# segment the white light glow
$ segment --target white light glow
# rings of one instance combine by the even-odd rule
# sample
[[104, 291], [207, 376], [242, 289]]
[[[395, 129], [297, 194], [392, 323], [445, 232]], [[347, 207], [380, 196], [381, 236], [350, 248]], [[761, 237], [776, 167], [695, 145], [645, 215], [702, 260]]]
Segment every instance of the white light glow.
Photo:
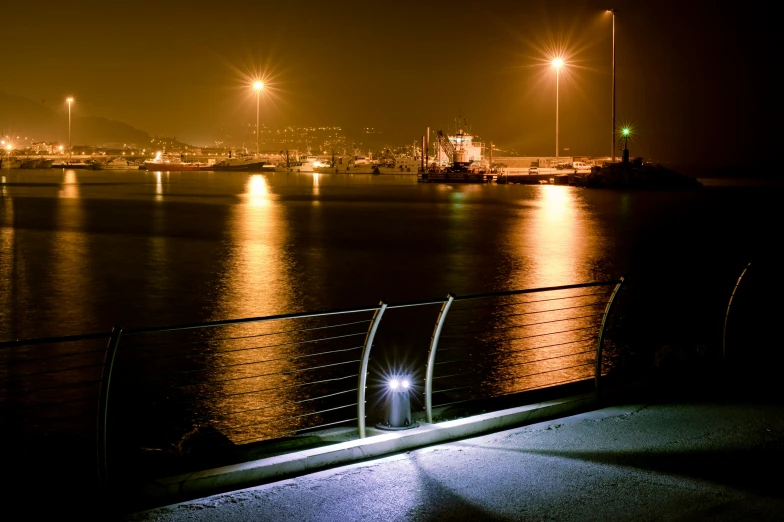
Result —
[[397, 390], [400, 385], [400, 382], [396, 379], [392, 379], [389, 384], [390, 388], [393, 390]]

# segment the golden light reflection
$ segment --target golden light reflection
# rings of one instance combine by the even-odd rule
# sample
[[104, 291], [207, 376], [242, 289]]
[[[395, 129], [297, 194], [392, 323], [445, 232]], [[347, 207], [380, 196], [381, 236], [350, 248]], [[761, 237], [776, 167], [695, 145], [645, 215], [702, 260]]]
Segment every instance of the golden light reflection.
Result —
[[64, 179], [60, 190], [58, 194], [58, 198], [79, 198], [80, 195], [78, 181], [76, 171], [72, 169], [64, 171]]
[[[247, 178], [241, 203], [233, 206], [229, 227], [230, 243], [225, 271], [218, 300], [219, 319], [254, 317], [291, 312], [294, 307], [293, 285], [290, 262], [286, 250], [287, 228], [283, 206], [275, 203], [269, 181], [264, 175], [256, 174]], [[280, 388], [292, 383], [292, 376], [279, 373], [291, 368], [291, 361], [286, 360], [293, 348], [275, 333], [285, 329], [279, 322], [245, 324], [220, 333], [222, 337], [240, 337], [220, 356], [221, 368], [218, 372], [218, 379], [221, 383], [220, 397], [209, 407], [217, 412], [248, 412], [241, 415], [224, 417], [217, 427], [229, 438], [236, 443], [263, 436], [263, 430], [269, 429], [268, 420], [283, 416], [276, 406], [292, 402], [294, 398], [290, 390]], [[277, 424], [274, 429], [286, 429], [285, 425]]]
[[162, 172], [155, 172], [156, 180], [156, 192], [155, 201], [159, 202], [163, 201], [163, 195], [162, 176]]
[[246, 193], [249, 204], [253, 206], [265, 206], [269, 204], [269, 187], [267, 179], [262, 174], [256, 174], [251, 176], [250, 176], [246, 186]]
[[[320, 179], [320, 174], [318, 173], [314, 173], [313, 176], [313, 195], [316, 196], [320, 195], [320, 189], [319, 185]], [[318, 200], [314, 200], [314, 204], [318, 204]]]
[[[603, 295], [578, 297], [593, 290], [576, 290], [565, 290], [527, 296], [514, 300], [518, 304], [506, 311], [511, 319], [497, 326], [514, 326], [515, 335], [513, 339], [502, 339], [498, 345], [500, 364], [491, 379], [499, 383], [494, 392], [507, 394], [591, 377], [597, 318], [595, 314], [604, 304]], [[580, 190], [569, 186], [542, 185], [530, 188], [534, 193], [534, 206], [520, 209], [517, 231], [509, 245], [510, 254], [520, 260], [507, 285], [510, 288], [537, 288], [573, 284], [594, 280], [585, 260], [592, 257], [589, 248], [601, 248], [598, 241], [592, 240], [591, 219], [584, 208]]]
[[86, 262], [90, 258], [88, 238], [84, 229], [85, 221], [83, 202], [80, 194], [76, 170], [65, 170], [63, 187], [58, 194], [56, 228], [51, 235], [51, 302], [56, 303], [58, 318], [65, 325], [84, 325], [84, 318], [89, 316], [85, 308], [89, 304], [82, 298], [93, 293], [90, 288], [90, 274]]
[[[17, 303], [21, 301], [18, 291], [25, 285], [19, 285], [18, 289], [14, 288], [13, 281], [17, 280], [16, 268], [15, 228], [9, 225], [14, 223], [14, 201], [3, 192], [3, 196], [0, 200], [0, 222], [6, 225], [0, 227], [0, 306], [4, 313], [10, 315], [9, 319], [17, 312], [16, 307]], [[0, 323], [0, 336], [4, 339], [16, 338], [18, 332], [10, 331], [3, 331], [3, 326], [7, 325], [19, 328], [16, 320], [5, 320]], [[1, 181], [5, 184], [5, 176]]]
[[591, 274], [581, 273], [583, 265], [578, 261], [584, 258], [586, 230], [583, 229], [586, 217], [576, 197], [578, 189], [562, 186], [544, 185], [535, 187], [538, 191], [536, 209], [533, 213], [533, 222], [524, 227], [523, 240], [531, 250], [533, 266], [527, 267], [534, 279], [526, 286], [515, 286], [515, 288], [532, 287], [543, 287], [567, 284], [591, 280]]

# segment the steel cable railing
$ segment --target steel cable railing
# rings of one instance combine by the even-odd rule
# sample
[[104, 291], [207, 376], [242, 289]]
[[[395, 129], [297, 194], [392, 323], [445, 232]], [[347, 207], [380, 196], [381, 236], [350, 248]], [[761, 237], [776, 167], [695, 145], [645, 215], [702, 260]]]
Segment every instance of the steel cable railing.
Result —
[[96, 427], [96, 411], [99, 398], [99, 387], [108, 333], [0, 342], [0, 443], [7, 450], [12, 448], [15, 453], [36, 452], [40, 440], [83, 440], [88, 445], [95, 439]]
[[[366, 435], [368, 389], [381, 396], [382, 386], [368, 380], [371, 349], [386, 309], [425, 319], [435, 305], [441, 307], [430, 341], [424, 373], [423, 401], [428, 421], [432, 421], [433, 396], [442, 406], [590, 379], [601, 366], [601, 341], [612, 302], [623, 280], [463, 296], [395, 304], [380, 303], [371, 307], [279, 315], [125, 331], [120, 327], [103, 334], [0, 342], [0, 426], [14, 430], [60, 431], [77, 424], [83, 436], [95, 437], [102, 481], [108, 481], [107, 462], [113, 457], [112, 469], [130, 471], [129, 476], [156, 470], [156, 455], [177, 458], [223, 448], [230, 450], [260, 441], [296, 436], [324, 428], [353, 427], [360, 438]], [[437, 349], [447, 356], [437, 360]], [[415, 331], [411, 339], [423, 338]]]
[[[548, 386], [595, 379], [597, 390], [601, 371], [601, 347], [605, 323], [615, 297], [623, 282], [622, 280], [459, 297], [450, 293], [443, 305], [434, 329], [428, 356], [425, 397], [427, 422], [433, 422], [433, 407], [452, 405], [503, 395], [511, 395]], [[440, 365], [435, 358], [438, 350], [449, 352], [449, 359]], [[480, 306], [459, 307], [462, 302], [479, 300], [492, 301]], [[453, 328], [446, 328], [448, 317], [457, 317]], [[597, 332], [595, 336], [574, 335], [591, 330]], [[512, 337], [506, 333], [518, 330], [524, 334]], [[590, 342], [597, 343], [592, 351], [585, 349]], [[582, 289], [597, 287], [603, 290], [586, 292]], [[439, 395], [439, 403], [434, 406], [433, 395]], [[535, 303], [557, 303], [561, 304], [531, 306]], [[529, 295], [543, 296], [538, 298], [524, 299]], [[549, 353], [557, 349], [568, 353]], [[447, 344], [442, 348], [438, 346], [440, 341]], [[533, 340], [547, 339], [543, 344]], [[597, 313], [584, 313], [593, 309]], [[547, 380], [552, 375], [561, 376]], [[437, 367], [440, 375], [434, 374]], [[516, 362], [522, 356], [524, 361]]]

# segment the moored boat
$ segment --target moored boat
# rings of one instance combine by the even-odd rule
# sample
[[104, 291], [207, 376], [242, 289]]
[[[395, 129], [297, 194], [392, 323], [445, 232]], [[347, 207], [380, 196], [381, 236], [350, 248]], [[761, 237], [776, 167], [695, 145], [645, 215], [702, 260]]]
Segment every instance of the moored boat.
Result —
[[96, 170], [138, 170], [140, 166], [131, 162], [126, 159], [118, 157], [106, 162], [94, 162], [92, 168]]
[[[459, 128], [456, 134], [447, 136], [442, 131], [438, 130], [438, 155], [436, 160], [428, 164], [426, 171], [418, 173], [418, 182], [425, 183], [489, 183], [497, 176], [487, 165], [484, 158], [484, 145], [473, 141], [473, 136]], [[442, 150], [446, 161], [442, 161]]]
[[263, 160], [251, 155], [242, 155], [240, 156], [230, 157], [216, 162], [212, 164], [202, 164], [199, 170], [224, 171], [261, 171], [263, 166], [266, 164], [266, 160]]
[[72, 162], [62, 161], [60, 162], [52, 163], [51, 166], [52, 168], [73, 169], [92, 169], [92, 163], [80, 162]]
[[53, 165], [53, 160], [44, 158], [27, 158], [29, 159], [22, 160], [19, 168], [26, 169], [36, 169], [49, 168]]
[[144, 164], [145, 169], [149, 171], [165, 172], [174, 171], [198, 171], [208, 166], [207, 164], [194, 162], [192, 163], [187, 163], [182, 161], [181, 155], [177, 154], [165, 154], [158, 152], [154, 159], [145, 161]]

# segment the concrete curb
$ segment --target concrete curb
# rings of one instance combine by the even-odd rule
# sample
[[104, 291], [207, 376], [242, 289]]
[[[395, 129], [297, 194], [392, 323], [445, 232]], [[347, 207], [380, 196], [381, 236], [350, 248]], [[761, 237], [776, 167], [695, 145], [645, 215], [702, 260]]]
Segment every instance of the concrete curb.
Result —
[[335, 444], [208, 470], [150, 481], [142, 485], [140, 493], [146, 501], [171, 503], [234, 489], [256, 485], [273, 480], [348, 463], [489, 432], [551, 417], [563, 416], [597, 405], [596, 395], [592, 393], [554, 400], [433, 424], [421, 423], [419, 427]]

